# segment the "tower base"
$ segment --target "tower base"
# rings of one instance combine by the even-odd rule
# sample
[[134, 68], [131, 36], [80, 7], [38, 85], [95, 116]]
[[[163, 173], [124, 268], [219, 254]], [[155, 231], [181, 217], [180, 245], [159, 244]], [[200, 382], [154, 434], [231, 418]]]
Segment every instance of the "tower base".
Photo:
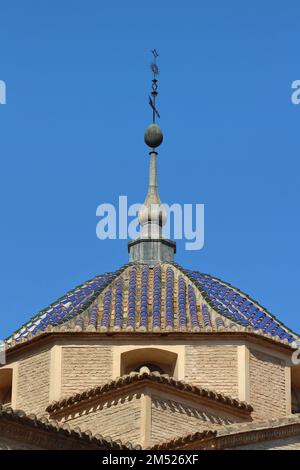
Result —
[[140, 238], [128, 243], [129, 261], [132, 262], [138, 262], [148, 264], [151, 266], [153, 266], [159, 263], [168, 262], [173, 262], [174, 256], [176, 252], [176, 243], [170, 240], [166, 239], [152, 239]]

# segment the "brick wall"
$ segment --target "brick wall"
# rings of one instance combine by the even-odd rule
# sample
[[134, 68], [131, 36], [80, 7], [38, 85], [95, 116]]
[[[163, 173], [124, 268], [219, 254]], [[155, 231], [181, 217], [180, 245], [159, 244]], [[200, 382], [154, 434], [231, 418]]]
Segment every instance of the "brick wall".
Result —
[[24, 410], [27, 413], [34, 413], [38, 415], [45, 414], [45, 407], [49, 404], [50, 368], [50, 351], [45, 349], [20, 360], [19, 364], [18, 377], [17, 408]]
[[286, 401], [285, 364], [282, 360], [265, 353], [251, 349], [250, 352], [250, 402], [254, 409], [253, 418], [259, 419], [262, 418], [271, 418], [286, 415]]
[[63, 347], [62, 354], [62, 396], [68, 396], [105, 383], [112, 379], [112, 346], [102, 345], [101, 346]]
[[219, 412], [214, 413], [204, 407], [199, 408], [171, 400], [166, 400], [154, 395], [152, 398], [152, 420], [151, 443], [152, 445], [163, 442], [168, 441], [174, 437], [180, 437], [193, 432], [210, 429], [213, 424], [213, 427], [220, 425], [232, 424], [234, 422], [239, 422], [240, 418], [227, 416]]
[[212, 389], [230, 396], [238, 397], [238, 374], [237, 347], [229, 345], [214, 345], [213, 343], [210, 345], [186, 345], [185, 370], [185, 380], [190, 383], [200, 386], [204, 388]]
[[71, 427], [79, 426], [82, 431], [89, 430], [94, 434], [98, 433], [103, 435], [105, 437], [110, 437], [114, 440], [120, 439], [125, 443], [129, 441], [135, 444], [140, 443], [141, 437], [141, 400], [135, 396], [129, 396], [103, 403], [103, 404], [96, 407], [98, 408], [94, 411], [83, 413], [73, 419], [68, 419], [67, 421]]

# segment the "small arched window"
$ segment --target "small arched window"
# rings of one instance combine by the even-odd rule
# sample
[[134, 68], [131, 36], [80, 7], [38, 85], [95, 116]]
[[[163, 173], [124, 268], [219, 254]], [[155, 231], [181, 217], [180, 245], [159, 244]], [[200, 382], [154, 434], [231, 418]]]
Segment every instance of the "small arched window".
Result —
[[123, 375], [133, 372], [139, 372], [142, 367], [146, 367], [151, 372], [158, 372], [161, 374], [166, 374], [173, 377], [177, 377], [177, 365], [178, 355], [175, 353], [164, 349], [156, 348], [137, 348], [121, 353], [121, 368], [120, 373]]

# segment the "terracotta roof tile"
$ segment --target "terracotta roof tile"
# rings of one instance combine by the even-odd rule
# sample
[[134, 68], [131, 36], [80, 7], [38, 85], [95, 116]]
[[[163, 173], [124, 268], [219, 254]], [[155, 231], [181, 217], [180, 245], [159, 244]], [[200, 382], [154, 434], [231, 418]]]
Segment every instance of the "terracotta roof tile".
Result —
[[[174, 263], [164, 263], [151, 268], [146, 265], [130, 263], [117, 271], [98, 276], [77, 287], [37, 314], [10, 337], [6, 341], [9, 348], [30, 340], [38, 335], [60, 331], [84, 331], [104, 333], [109, 332], [145, 333], [178, 332], [200, 333], [204, 332], [236, 332], [241, 331], [254, 333], [280, 343], [291, 344], [299, 337], [284, 325], [254, 300], [229, 284], [207, 274], [185, 269]], [[149, 279], [153, 279], [153, 288], [149, 287]]]
[[82, 432], [80, 428], [73, 429], [67, 424], [62, 425], [54, 420], [48, 420], [46, 417], [40, 418], [33, 414], [27, 414], [21, 410], [14, 410], [10, 407], [7, 407], [0, 404], [0, 420], [2, 419], [7, 420], [37, 429], [51, 433], [59, 434], [63, 437], [68, 437], [90, 443], [102, 448], [104, 447], [108, 449], [117, 450], [127, 450], [136, 448], [131, 443], [123, 444], [120, 440], [114, 441], [109, 437], [106, 438], [99, 434], [94, 435], [89, 431]]
[[146, 381], [150, 381], [154, 383], [159, 383], [164, 385], [173, 387], [179, 390], [207, 398], [218, 402], [227, 405], [249, 412], [253, 411], [252, 406], [246, 403], [220, 393], [189, 384], [183, 381], [177, 380], [167, 375], [163, 375], [156, 372], [150, 372], [134, 373], [120, 377], [104, 385], [95, 387], [82, 393], [76, 394], [70, 397], [59, 400], [54, 402], [47, 407], [46, 411], [52, 413], [77, 404], [84, 401], [101, 396], [108, 392], [118, 389], [125, 386]]
[[189, 434], [182, 437], [172, 439], [170, 441], [153, 446], [151, 450], [165, 450], [175, 448], [173, 449], [178, 448], [196, 441], [203, 441], [203, 440], [215, 437], [217, 435], [217, 431], [209, 430], [205, 430], [205, 431], [193, 433], [194, 434]]
[[[198, 442], [201, 443], [206, 439], [213, 439], [213, 442], [231, 436], [245, 436], [245, 445], [247, 442], [247, 435], [255, 433], [256, 434], [263, 433], [261, 440], [268, 440], [268, 434], [270, 434], [269, 439], [273, 438], [274, 430], [276, 434], [276, 428], [291, 428], [297, 426], [298, 430], [298, 434], [300, 434], [300, 415], [292, 415], [284, 417], [266, 420], [238, 423], [223, 426], [217, 425], [210, 425], [211, 429], [182, 436], [156, 445], [151, 448], [154, 450], [175, 449], [179, 449], [190, 444]], [[238, 445], [243, 445], [243, 443], [239, 441]], [[256, 442], [259, 442], [258, 437]]]

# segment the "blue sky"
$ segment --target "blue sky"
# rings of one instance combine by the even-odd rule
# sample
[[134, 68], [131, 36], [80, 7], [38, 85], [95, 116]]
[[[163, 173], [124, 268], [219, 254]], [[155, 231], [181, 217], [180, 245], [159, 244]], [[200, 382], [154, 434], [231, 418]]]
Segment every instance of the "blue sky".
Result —
[[70, 289], [95, 275], [118, 268], [128, 260], [126, 241], [99, 241], [96, 236], [96, 207], [103, 202], [117, 203], [119, 195], [128, 195], [129, 203], [142, 202], [146, 192], [148, 173], [148, 151], [143, 142], [144, 131], [152, 118], [147, 102], [151, 76], [149, 71], [150, 51], [155, 46], [160, 54], [159, 108], [164, 136], [158, 159], [160, 194], [164, 203], [205, 203], [205, 245], [202, 251], [186, 251], [179, 241], [176, 261], [182, 265], [218, 276], [245, 291], [293, 329], [299, 331], [298, 285], [300, 260], [299, 251], [299, 131], [300, 107], [291, 103], [291, 82], [300, 78], [299, 55], [299, 1], [181, 1], [147, 2], [143, 1], [49, 0], [0, 0], [1, 19], [0, 38], [0, 80], [5, 80], [7, 87], [7, 104], [0, 106], [1, 204], [1, 302], [0, 337], [5, 337], [33, 315]]

